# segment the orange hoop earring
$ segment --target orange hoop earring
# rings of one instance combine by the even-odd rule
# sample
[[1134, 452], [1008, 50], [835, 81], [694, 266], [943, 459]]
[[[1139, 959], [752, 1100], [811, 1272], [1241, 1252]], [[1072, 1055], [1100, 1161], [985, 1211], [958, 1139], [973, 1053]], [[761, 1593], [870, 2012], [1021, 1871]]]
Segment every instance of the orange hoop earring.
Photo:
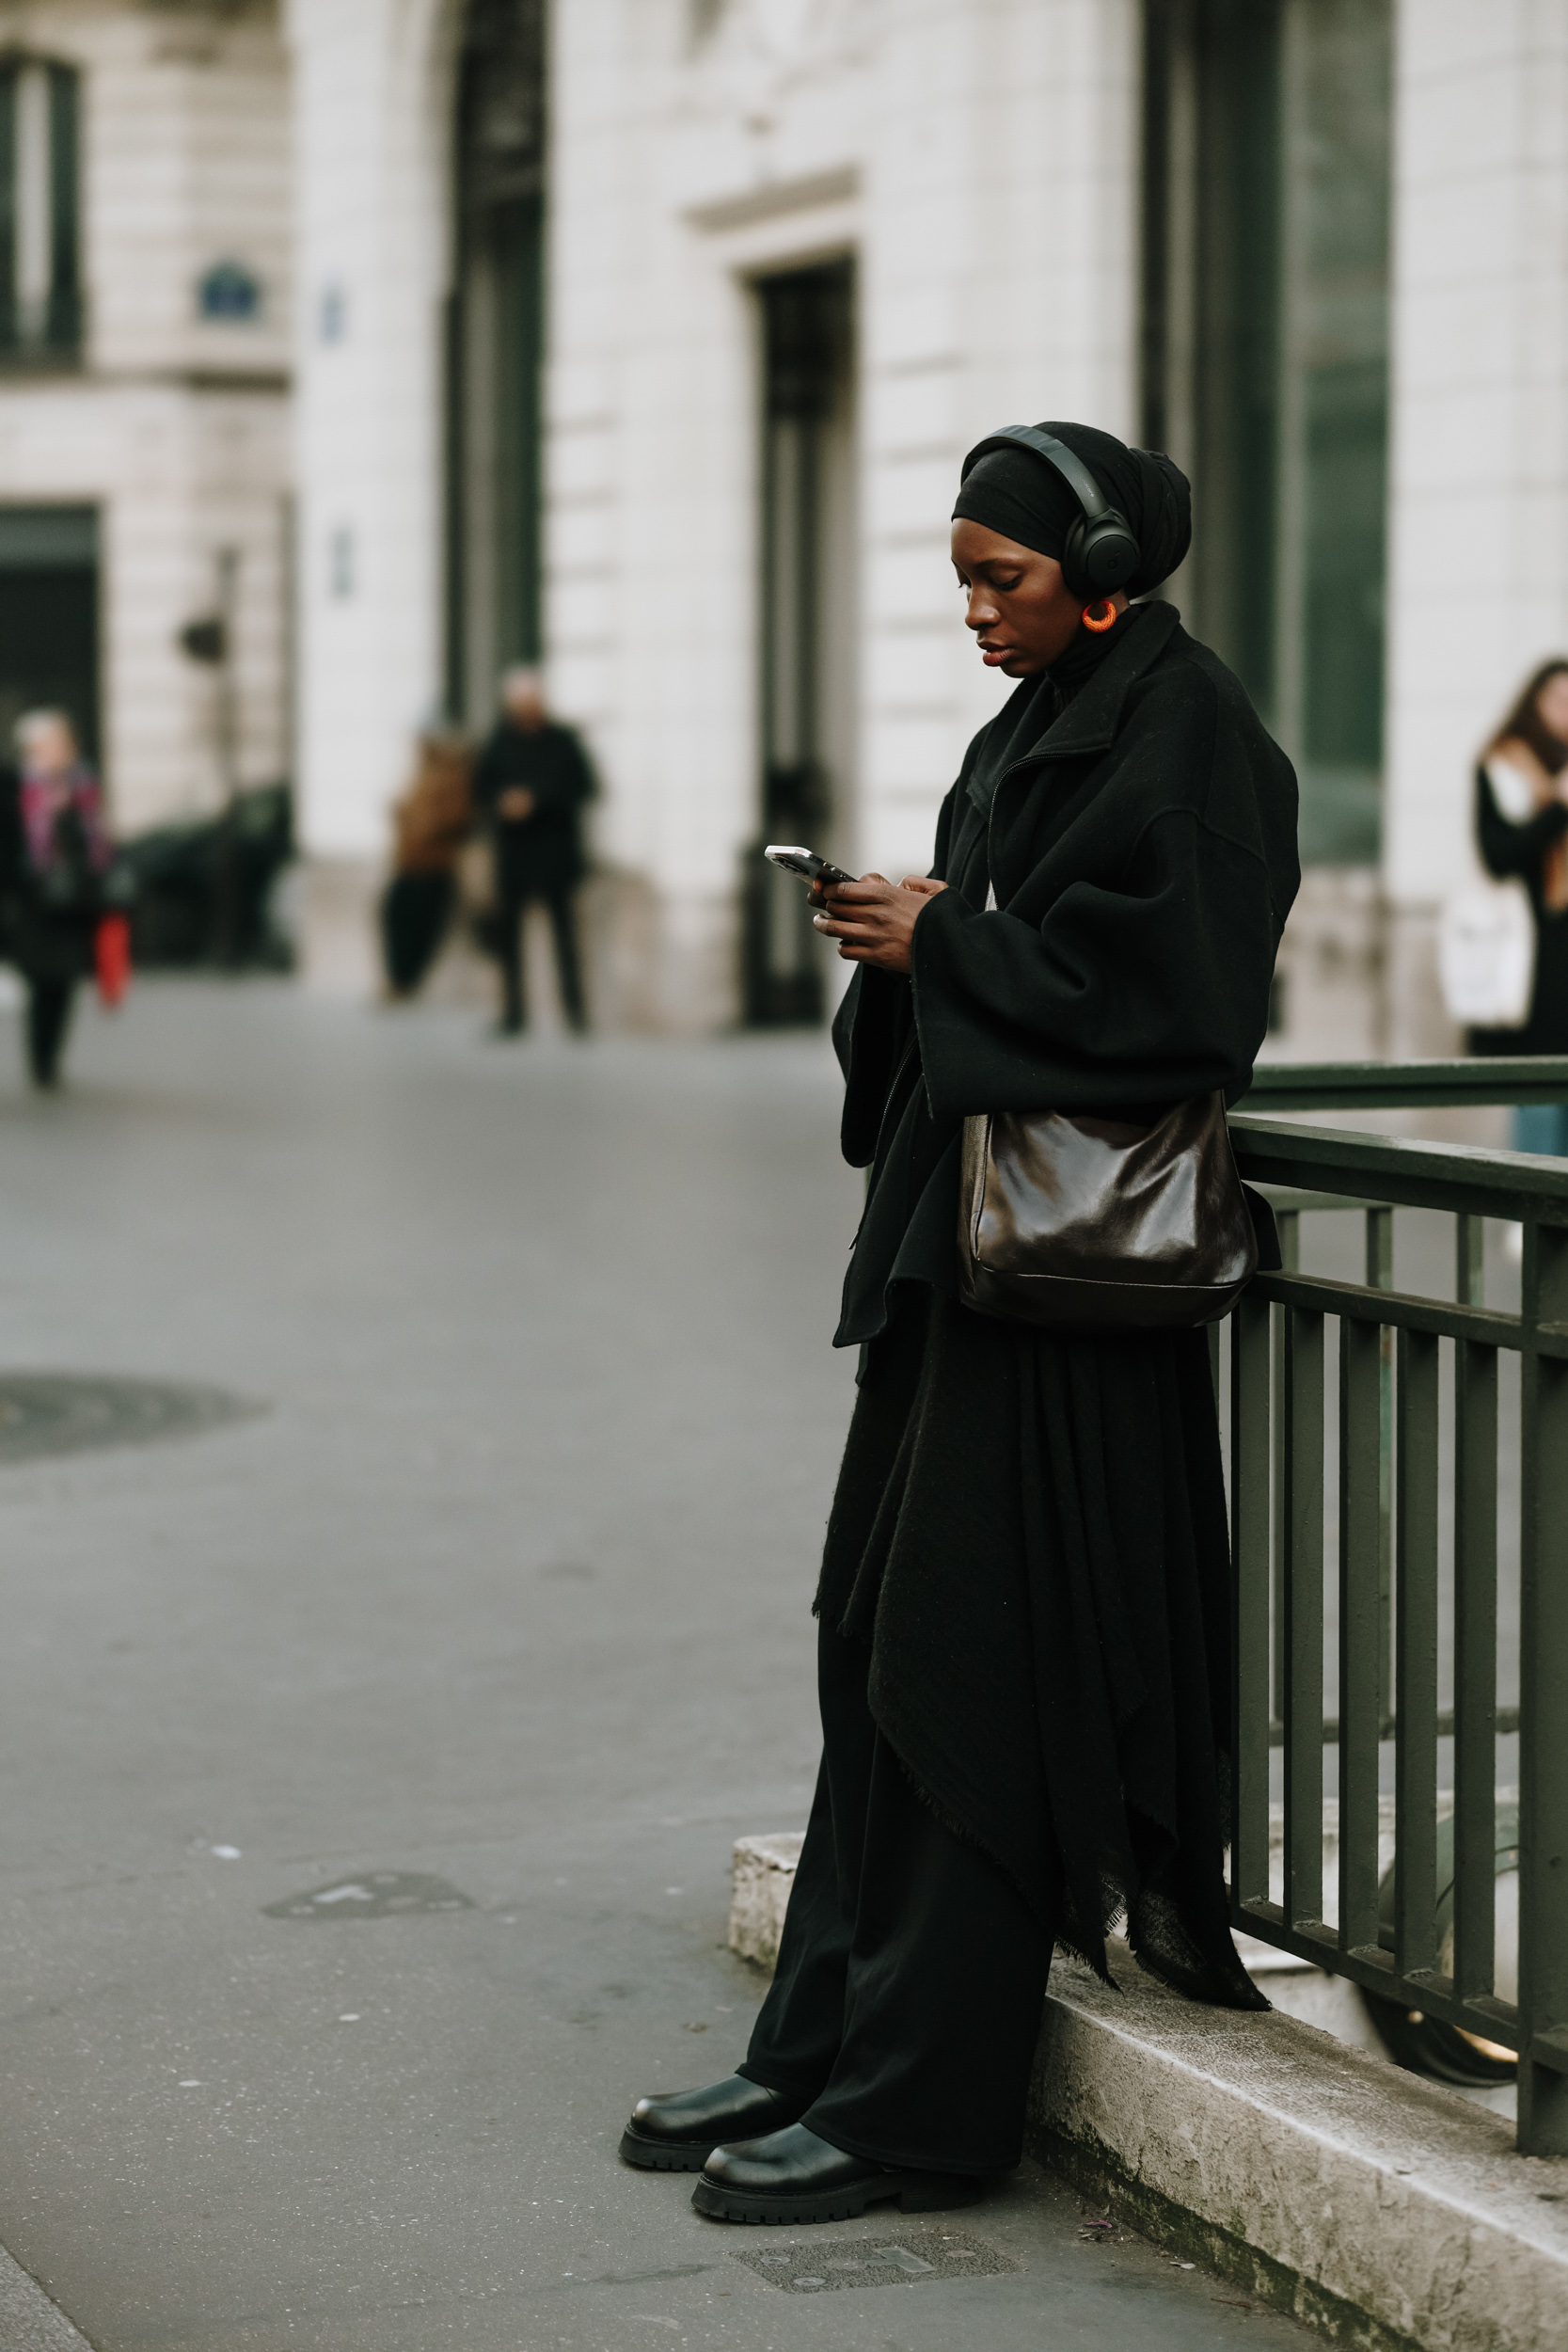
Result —
[[1113, 628], [1117, 617], [1115, 606], [1108, 598], [1097, 599], [1096, 605], [1084, 610], [1082, 617], [1084, 627], [1095, 633], [1103, 633]]

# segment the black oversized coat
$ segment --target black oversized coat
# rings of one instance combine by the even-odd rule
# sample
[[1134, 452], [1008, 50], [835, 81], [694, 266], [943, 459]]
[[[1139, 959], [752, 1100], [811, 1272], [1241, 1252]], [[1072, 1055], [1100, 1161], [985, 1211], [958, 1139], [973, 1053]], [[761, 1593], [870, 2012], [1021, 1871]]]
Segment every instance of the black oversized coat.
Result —
[[1297, 884], [1295, 778], [1231, 674], [1183, 631], [1170, 605], [1134, 608], [1067, 707], [1037, 694], [1043, 729], [994, 779], [982, 730], [939, 818], [935, 875], [949, 884], [918, 917], [910, 978], [862, 969], [834, 1027], [847, 1082], [843, 1150], [873, 1173], [846, 1284], [839, 1343], [863, 1343], [863, 1378], [830, 1525], [816, 1607], [832, 1625], [869, 1643], [872, 1711], [918, 1788], [951, 1827], [986, 1850], [1068, 1943], [1104, 1967], [1104, 1933], [1120, 1915], [1145, 1963], [1205, 1998], [1255, 2002], [1229, 1942], [1220, 1868], [1228, 1671], [1228, 1555], [1215, 1409], [1201, 1333], [1066, 1337], [973, 1314], [954, 1297], [961, 1119], [983, 1110], [1095, 1109], [1137, 1117], [1200, 1091], [1243, 1092], [1264, 1032], [1276, 945]]
[[[586, 871], [582, 826], [582, 808], [594, 791], [594, 775], [580, 740], [573, 730], [553, 721], [528, 731], [503, 719], [484, 744], [475, 767], [471, 787], [474, 810], [490, 832], [495, 849], [497, 895], [504, 902], [556, 896], [575, 888]], [[505, 791], [523, 787], [533, 793], [534, 810], [525, 820], [502, 818], [498, 804]]]

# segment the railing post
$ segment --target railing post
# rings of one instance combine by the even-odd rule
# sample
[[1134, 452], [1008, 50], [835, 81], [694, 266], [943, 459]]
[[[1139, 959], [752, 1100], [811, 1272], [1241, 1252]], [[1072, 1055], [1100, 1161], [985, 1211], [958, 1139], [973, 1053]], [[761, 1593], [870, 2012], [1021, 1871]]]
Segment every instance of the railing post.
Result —
[[1522, 1299], [1522, 1379], [1520, 1848], [1520, 2054], [1517, 2132], [1520, 2153], [1544, 2156], [1568, 2155], [1568, 1758], [1564, 1753], [1564, 1726], [1568, 1722], [1568, 1360], [1541, 1354], [1540, 1325], [1568, 1323], [1568, 1230], [1526, 1220]]
[[1270, 1308], [1251, 1291], [1243, 1293], [1233, 1312], [1230, 1343], [1233, 1550], [1231, 1870], [1232, 1906], [1269, 1899], [1269, 1664], [1271, 1383]]
[[1284, 1572], [1284, 1648], [1286, 1708], [1284, 1717], [1285, 1909], [1290, 1925], [1323, 1920], [1323, 1318], [1293, 1308], [1286, 1311], [1285, 1380], [1281, 1402], [1285, 1432]]
[[1397, 1562], [1396, 1858], [1395, 1862], [1396, 1967], [1404, 1976], [1433, 1969], [1436, 1958], [1436, 1822], [1438, 1342], [1434, 1336], [1401, 1328], [1397, 1347]]
[[1455, 1813], [1454, 1977], [1456, 1993], [1467, 1999], [1494, 1992], [1496, 1881], [1497, 1555], [1498, 1386], [1497, 1349], [1459, 1338], [1454, 1344], [1454, 1764]]
[[[1273, 1636], [1272, 1658], [1272, 1706], [1275, 1722], [1283, 1723], [1286, 1710], [1285, 1562], [1286, 1539], [1284, 1513], [1287, 1472], [1284, 1452], [1285, 1420], [1282, 1412], [1275, 1415], [1273, 1426], [1272, 1577], [1271, 1595]], [[1295, 1273], [1300, 1270], [1300, 1211], [1279, 1206], [1275, 1210], [1283, 1272]], [[1283, 1400], [1286, 1391], [1286, 1318], [1283, 1310], [1273, 1312], [1271, 1348], [1273, 1388], [1275, 1400]]]
[[1352, 1951], [1378, 1946], [1378, 1866], [1379, 1733], [1382, 1713], [1380, 1589], [1383, 1549], [1381, 1412], [1383, 1329], [1346, 1314], [1340, 1324], [1339, 1550], [1339, 1931], [1342, 1948]]
[[[1392, 1483], [1393, 1466], [1393, 1333], [1385, 1327], [1380, 1335], [1379, 1432], [1380, 1438], [1379, 1669], [1380, 1713], [1386, 1720], [1393, 1712]], [[1393, 1288], [1393, 1211], [1386, 1206], [1367, 1210], [1365, 1279], [1369, 1288], [1387, 1290]]]

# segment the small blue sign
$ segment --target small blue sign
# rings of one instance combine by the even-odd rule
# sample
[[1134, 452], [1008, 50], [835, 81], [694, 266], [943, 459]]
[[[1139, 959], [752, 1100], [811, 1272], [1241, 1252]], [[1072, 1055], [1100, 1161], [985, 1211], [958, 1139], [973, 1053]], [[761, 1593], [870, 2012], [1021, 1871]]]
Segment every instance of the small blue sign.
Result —
[[198, 307], [200, 318], [230, 323], [252, 323], [259, 318], [262, 305], [262, 288], [256, 275], [240, 262], [230, 260], [215, 263], [198, 279]]
[[319, 339], [323, 344], [338, 344], [346, 339], [348, 325], [348, 298], [346, 289], [340, 283], [332, 282], [325, 286], [321, 293], [318, 316]]

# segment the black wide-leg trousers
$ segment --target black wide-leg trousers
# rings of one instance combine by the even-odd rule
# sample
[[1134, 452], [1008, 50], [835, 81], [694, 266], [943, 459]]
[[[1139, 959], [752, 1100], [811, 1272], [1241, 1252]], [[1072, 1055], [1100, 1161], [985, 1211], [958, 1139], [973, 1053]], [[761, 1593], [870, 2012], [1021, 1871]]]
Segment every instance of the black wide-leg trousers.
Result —
[[810, 2102], [802, 2121], [841, 2151], [892, 2166], [975, 2174], [1009, 2169], [1021, 2160], [1027, 2091], [1053, 1940], [1003, 1873], [977, 1849], [948, 1831], [917, 1794], [870, 1713], [866, 1692], [870, 1648], [821, 1626], [817, 1678], [825, 1745], [816, 1796], [783, 1931], [778, 1968], [739, 2073], [759, 2084]]

